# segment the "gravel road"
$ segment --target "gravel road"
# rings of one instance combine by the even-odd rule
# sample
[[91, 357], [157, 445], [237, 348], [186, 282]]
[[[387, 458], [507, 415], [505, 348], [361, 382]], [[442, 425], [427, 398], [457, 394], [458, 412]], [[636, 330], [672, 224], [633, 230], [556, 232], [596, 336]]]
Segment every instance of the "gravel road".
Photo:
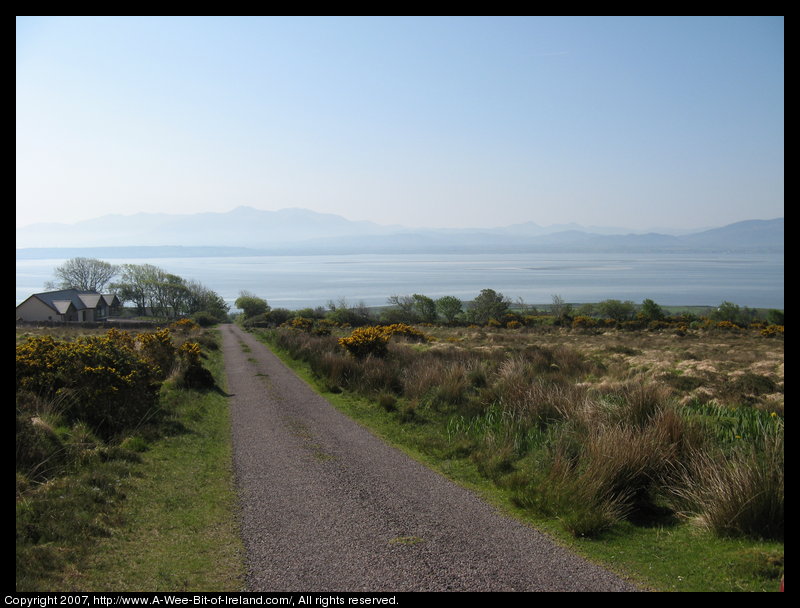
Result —
[[222, 333], [231, 408], [235, 471], [240, 498], [242, 531], [247, 554], [247, 587], [249, 591], [370, 592], [437, 591], [636, 591], [631, 584], [553, 544], [546, 536], [501, 514], [474, 495], [393, 448], [333, 408], [254, 338], [233, 325], [224, 325]]

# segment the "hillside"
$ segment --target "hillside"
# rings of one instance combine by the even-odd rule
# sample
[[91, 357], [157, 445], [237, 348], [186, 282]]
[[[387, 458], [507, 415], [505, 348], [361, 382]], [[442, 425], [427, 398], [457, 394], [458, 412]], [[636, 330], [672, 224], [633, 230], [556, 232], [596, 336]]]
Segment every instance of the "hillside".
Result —
[[[171, 252], [180, 256], [354, 253], [433, 253], [574, 252], [782, 252], [784, 245], [784, 219], [751, 220], [689, 234], [637, 233], [631, 230], [594, 227], [586, 228], [574, 225], [545, 228], [530, 222], [492, 229], [415, 229], [349, 220], [339, 216], [298, 209], [268, 211], [240, 207], [227, 213], [111, 215], [72, 224], [36, 224], [16, 230], [17, 257], [42, 256], [25, 250], [47, 248], [70, 249], [69, 255], [85, 255], [88, 248], [110, 248], [135, 247], [145, 255], [165, 255], [148, 247], [170, 248]], [[96, 256], [115, 257], [105, 249], [94, 251]]]

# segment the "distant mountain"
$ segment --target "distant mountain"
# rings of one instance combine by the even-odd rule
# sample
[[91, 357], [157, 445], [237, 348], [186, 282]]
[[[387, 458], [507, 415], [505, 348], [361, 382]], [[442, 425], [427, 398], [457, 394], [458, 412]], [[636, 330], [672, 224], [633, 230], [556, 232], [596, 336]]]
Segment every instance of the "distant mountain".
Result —
[[773, 248], [783, 250], [784, 244], [784, 218], [770, 220], [752, 220], [739, 222], [725, 226], [681, 237], [682, 242], [692, 247], [717, 248], [721, 249], [730, 248], [738, 250], [744, 249], [753, 250], [769, 250]]
[[414, 229], [348, 220], [340, 216], [299, 209], [268, 211], [240, 207], [227, 213], [111, 215], [74, 224], [37, 224], [17, 230], [17, 255], [42, 257], [48, 247], [53, 258], [89, 255], [96, 257], [176, 257], [197, 256], [346, 253], [402, 253], [578, 252], [665, 252], [716, 251], [783, 252], [783, 219], [746, 221], [690, 234], [638, 233], [624, 229], [604, 228], [585, 228], [575, 224], [545, 227], [529, 222], [499, 228], [475, 229]]
[[384, 234], [398, 231], [398, 227], [382, 226], [368, 222], [354, 222], [333, 214], [324, 214], [302, 209], [285, 209], [277, 211], [265, 211], [247, 207], [239, 207], [227, 213], [203, 213], [182, 215], [141, 213], [129, 216], [111, 215], [72, 224], [35, 224], [17, 230], [17, 247], [179, 246], [234, 246], [257, 247], [324, 237], [351, 236], [361, 234]]

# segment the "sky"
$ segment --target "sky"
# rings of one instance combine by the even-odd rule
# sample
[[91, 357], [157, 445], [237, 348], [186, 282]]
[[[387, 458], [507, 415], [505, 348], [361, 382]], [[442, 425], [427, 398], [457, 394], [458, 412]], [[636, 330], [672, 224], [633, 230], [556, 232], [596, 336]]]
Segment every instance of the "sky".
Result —
[[224, 212], [243, 205], [267, 210], [300, 207], [360, 220], [414, 227], [491, 227], [531, 221], [544, 226], [571, 222], [600, 226], [696, 228], [784, 216], [784, 17], [530, 17], [526, 18], [440, 17], [16, 17], [16, 223], [75, 222], [110, 214]]

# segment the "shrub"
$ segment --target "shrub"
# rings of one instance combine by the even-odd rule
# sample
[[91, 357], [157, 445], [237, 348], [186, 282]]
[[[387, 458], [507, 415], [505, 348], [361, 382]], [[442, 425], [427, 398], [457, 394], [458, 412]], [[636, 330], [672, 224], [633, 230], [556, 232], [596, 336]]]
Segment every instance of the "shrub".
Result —
[[379, 327], [380, 329], [390, 337], [397, 336], [402, 336], [412, 341], [421, 342], [427, 341], [428, 337], [424, 333], [409, 325], [402, 323], [396, 323], [386, 326]]
[[260, 328], [269, 327], [273, 325], [269, 311], [264, 313], [257, 314], [250, 317], [246, 317], [243, 322], [244, 327], [253, 328]]
[[179, 361], [179, 369], [176, 380], [178, 386], [182, 388], [201, 390], [208, 390], [213, 389], [216, 385], [215, 381], [211, 372], [202, 365], [201, 357], [202, 353], [200, 345], [194, 342], [186, 342], [178, 349]]
[[176, 332], [189, 333], [197, 329], [198, 329], [198, 325], [192, 319], [184, 318], [170, 323], [169, 328], [171, 331]]
[[763, 336], [767, 337], [780, 336], [784, 335], [784, 325], [769, 325], [759, 332]]
[[[171, 373], [175, 360], [176, 349], [172, 341], [170, 330], [165, 328], [154, 332], [148, 332], [142, 333], [136, 336], [135, 341], [136, 347], [143, 358], [153, 364], [157, 370], [158, 377], [163, 380]], [[181, 327], [185, 329], [188, 325], [184, 324]]]
[[370, 355], [378, 357], [385, 357], [388, 351], [387, 344], [390, 336], [381, 328], [373, 326], [356, 328], [349, 337], [339, 338], [339, 344], [345, 348], [349, 353], [358, 358], [362, 358]]
[[330, 335], [333, 329], [336, 325], [335, 323], [327, 319], [318, 319], [314, 325], [312, 332], [314, 335], [321, 336], [326, 336]]
[[385, 326], [369, 326], [356, 328], [348, 337], [340, 338], [338, 343], [354, 356], [361, 358], [371, 355], [377, 357], [385, 357], [388, 352], [388, 343], [391, 337], [399, 335], [413, 341], [424, 341], [428, 339], [425, 334], [411, 326], [403, 323], [396, 323]]
[[31, 338], [16, 347], [16, 373], [17, 389], [30, 392], [45, 400], [58, 401], [63, 409], [62, 413], [69, 422], [83, 421], [105, 438], [137, 424], [157, 411], [159, 381], [162, 371], [136, 351], [128, 333], [111, 330], [103, 337], [83, 337], [70, 342], [56, 340], [51, 337]]
[[314, 326], [314, 322], [312, 319], [301, 317], [297, 317], [287, 322], [290, 328], [302, 331], [310, 332]]
[[766, 321], [768, 325], [775, 325], [784, 326], [784, 311], [775, 309], [770, 309], [767, 314]]
[[596, 327], [598, 323], [596, 319], [586, 316], [577, 316], [573, 318], [572, 327], [577, 329], [580, 328], [591, 328]]
[[192, 320], [198, 325], [203, 328], [211, 327], [219, 323], [220, 319], [212, 314], [205, 311], [200, 311], [192, 314]]

